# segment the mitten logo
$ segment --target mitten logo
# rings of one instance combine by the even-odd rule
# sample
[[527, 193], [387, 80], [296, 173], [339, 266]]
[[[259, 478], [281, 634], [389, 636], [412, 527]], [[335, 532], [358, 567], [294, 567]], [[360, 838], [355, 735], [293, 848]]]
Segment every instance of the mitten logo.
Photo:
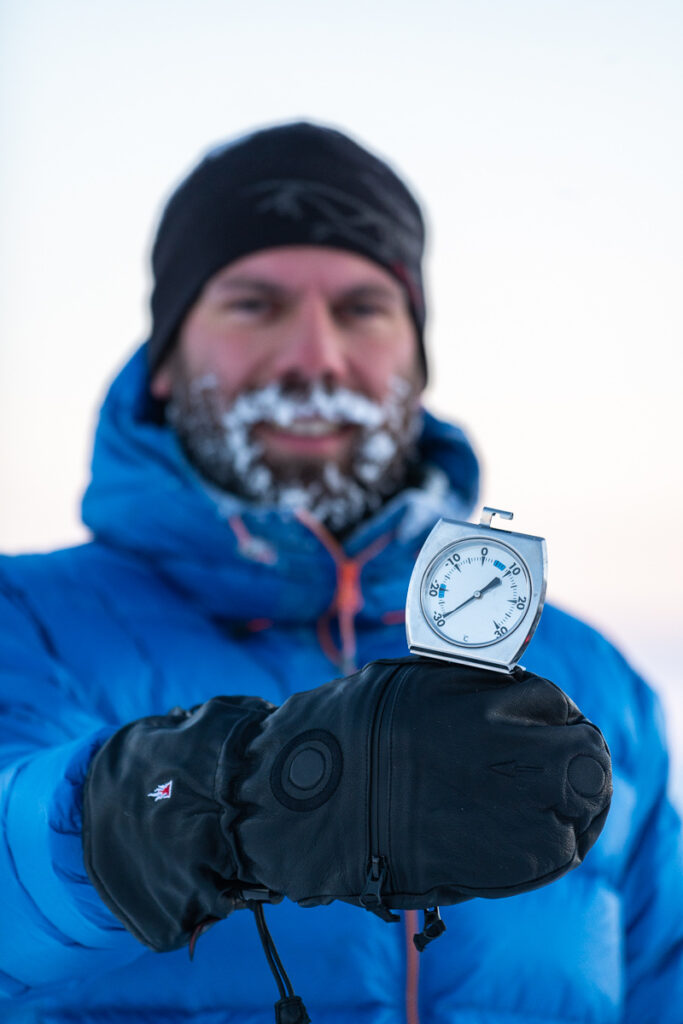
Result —
[[159, 785], [151, 792], [146, 795], [153, 798], [155, 802], [165, 799], [170, 799], [172, 790], [172, 779], [167, 782]]

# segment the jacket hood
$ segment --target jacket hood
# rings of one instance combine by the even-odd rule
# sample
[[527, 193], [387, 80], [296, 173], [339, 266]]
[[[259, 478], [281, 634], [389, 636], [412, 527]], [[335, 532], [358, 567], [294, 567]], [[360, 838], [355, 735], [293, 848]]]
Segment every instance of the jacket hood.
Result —
[[[364, 612], [372, 617], [404, 605], [406, 584], [418, 549], [439, 516], [464, 519], [471, 513], [478, 493], [478, 464], [470, 445], [461, 428], [442, 422], [426, 412], [419, 446], [425, 481], [419, 486], [404, 489], [346, 538], [335, 559], [321, 537], [292, 512], [251, 504], [233, 495], [208, 489], [186, 458], [172, 430], [163, 421], [149, 396], [149, 374], [143, 345], [114, 379], [103, 404], [95, 438], [91, 479], [82, 504], [83, 520], [98, 542], [133, 553], [214, 616], [243, 621], [254, 617], [293, 622], [313, 621], [327, 610], [335, 597], [339, 560], [365, 563], [369, 550], [378, 551], [365, 565], [362, 584]], [[385, 559], [392, 559], [392, 571], [387, 573]], [[396, 587], [387, 586], [387, 578], [396, 581]]]

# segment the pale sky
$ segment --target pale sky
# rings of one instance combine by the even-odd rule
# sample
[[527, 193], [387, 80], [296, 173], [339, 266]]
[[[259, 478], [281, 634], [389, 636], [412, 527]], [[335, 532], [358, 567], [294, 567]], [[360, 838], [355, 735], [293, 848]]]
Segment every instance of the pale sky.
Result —
[[[340, 126], [386, 157], [408, 178], [425, 205], [432, 234], [428, 260], [431, 409], [466, 426], [484, 463], [483, 502], [515, 511], [515, 528], [548, 538], [550, 599], [603, 629], [663, 694], [672, 738], [683, 739], [680, 671], [683, 541], [677, 522], [683, 500], [681, 397], [683, 182], [683, 5], [677, 0], [515, 0], [346, 3], [123, 0], [103, 5], [81, 0], [5, 0], [0, 7], [0, 204], [3, 224], [0, 240], [0, 545], [5, 551], [40, 550], [83, 540], [77, 508], [87, 477], [93, 424], [107, 381], [147, 332], [148, 248], [161, 204], [179, 178], [209, 146], [255, 126], [301, 116]], [[683, 796], [682, 759], [677, 754], [675, 786]]]

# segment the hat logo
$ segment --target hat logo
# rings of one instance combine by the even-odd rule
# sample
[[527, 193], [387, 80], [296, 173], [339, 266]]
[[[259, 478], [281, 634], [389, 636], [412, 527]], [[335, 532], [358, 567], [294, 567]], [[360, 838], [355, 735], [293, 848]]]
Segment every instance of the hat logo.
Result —
[[[322, 245], [334, 238], [342, 238], [367, 250], [368, 239], [377, 259], [392, 262], [400, 252], [405, 259], [419, 263], [421, 248], [421, 222], [384, 192], [381, 201], [391, 212], [383, 213], [375, 205], [329, 184], [303, 179], [276, 179], [247, 185], [242, 194], [257, 197], [254, 208], [257, 213], [271, 213], [297, 221], [307, 221], [311, 243]], [[381, 183], [366, 175], [364, 181], [366, 187], [378, 193]]]

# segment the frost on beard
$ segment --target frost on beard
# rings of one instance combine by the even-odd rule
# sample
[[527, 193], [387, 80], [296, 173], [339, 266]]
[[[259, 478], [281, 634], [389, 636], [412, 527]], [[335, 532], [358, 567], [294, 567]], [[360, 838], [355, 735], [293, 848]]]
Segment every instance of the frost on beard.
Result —
[[[168, 416], [191, 463], [209, 483], [260, 505], [274, 505], [287, 510], [305, 509], [337, 534], [359, 522], [402, 486], [408, 462], [413, 453], [420, 423], [411, 385], [403, 378], [393, 377], [386, 399], [380, 403], [345, 387], [327, 388], [317, 382], [304, 392], [285, 388], [280, 382], [240, 394], [231, 404], [226, 401], [214, 374], [193, 379], [177, 390], [168, 408]], [[301, 420], [320, 420], [335, 426], [357, 428], [357, 435], [348, 464], [318, 460], [292, 461], [291, 465], [270, 465], [263, 445], [253, 437], [257, 423], [284, 429]]]

